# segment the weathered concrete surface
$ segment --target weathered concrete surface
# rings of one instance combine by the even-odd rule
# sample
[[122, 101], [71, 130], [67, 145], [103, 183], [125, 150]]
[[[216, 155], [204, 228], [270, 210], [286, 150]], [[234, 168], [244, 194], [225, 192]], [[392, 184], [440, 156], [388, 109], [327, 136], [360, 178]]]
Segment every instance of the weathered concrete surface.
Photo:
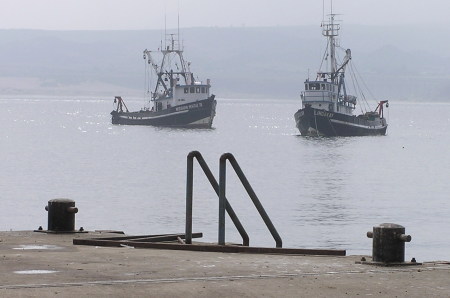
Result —
[[450, 265], [446, 262], [427, 263], [417, 266], [387, 268], [356, 264], [361, 256], [339, 257], [327, 257], [213, 253], [146, 249], [76, 246], [71, 243], [74, 237], [82, 237], [113, 236], [106, 233], [68, 234], [49, 234], [25, 231], [21, 232], [0, 232], [0, 297], [46, 297], [50, 296], [67, 297], [174, 297], [178, 296], [189, 297], [343, 297], [369, 296], [376, 297], [450, 297]]

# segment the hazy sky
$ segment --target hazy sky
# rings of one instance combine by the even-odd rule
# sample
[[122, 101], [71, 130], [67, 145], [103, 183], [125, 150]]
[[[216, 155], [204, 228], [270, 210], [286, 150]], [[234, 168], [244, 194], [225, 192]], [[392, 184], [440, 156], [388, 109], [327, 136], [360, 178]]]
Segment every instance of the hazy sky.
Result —
[[[5, 0], [1, 0], [0, 21], [0, 29], [46, 29], [53, 30], [154, 29], [164, 29], [164, 15], [166, 15], [168, 28], [173, 28], [177, 26], [177, 14], [179, 6], [181, 27], [188, 27], [217, 26], [222, 27], [237, 26], [280, 26], [291, 25], [320, 24], [322, 17], [322, 4], [324, 0], [165, 0]], [[333, 0], [333, 11], [340, 14], [345, 23], [374, 25], [413, 24], [450, 25], [448, 13], [450, 12], [450, 0]], [[328, 7], [331, 1], [325, 0]]]

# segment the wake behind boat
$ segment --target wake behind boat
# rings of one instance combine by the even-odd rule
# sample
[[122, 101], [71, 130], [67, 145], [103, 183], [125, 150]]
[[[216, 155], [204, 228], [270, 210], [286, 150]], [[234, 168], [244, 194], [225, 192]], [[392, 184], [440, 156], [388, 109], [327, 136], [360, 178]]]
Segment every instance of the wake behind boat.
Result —
[[345, 73], [346, 67], [351, 63], [351, 50], [347, 49], [342, 63], [338, 64], [336, 56], [336, 48], [338, 48], [336, 37], [337, 37], [340, 29], [340, 25], [334, 22], [335, 14], [330, 14], [329, 22], [322, 22], [322, 34], [326, 37], [328, 42], [326, 51], [321, 66], [330, 69], [318, 71], [316, 79], [311, 82], [308, 78], [305, 82], [305, 88], [301, 95], [302, 103], [302, 109], [298, 110], [294, 115], [297, 127], [302, 135], [311, 136], [355, 136], [378, 135], [385, 135], [388, 126], [383, 111], [384, 106], [388, 107], [388, 100], [380, 101], [374, 111], [363, 112], [357, 116], [353, 115], [357, 102], [357, 97], [353, 95], [347, 94], [345, 82]]
[[[185, 61], [183, 55], [183, 50], [180, 49], [179, 41], [174, 38], [174, 34], [170, 34], [170, 38], [165, 46], [157, 51], [162, 55], [159, 66], [152, 56], [153, 52], [145, 49], [143, 55], [147, 65], [151, 67], [156, 74], [156, 85], [152, 93], [148, 90], [151, 96], [150, 100], [154, 105], [150, 108], [147, 107], [135, 112], [130, 112], [121, 96], [116, 96], [114, 100], [116, 107], [111, 113], [112, 117], [112, 124], [165, 126], [170, 127], [203, 128], [211, 128], [215, 114], [216, 104], [215, 95], [209, 93], [211, 87], [209, 78], [205, 83], [200, 81], [196, 81], [193, 74], [190, 70], [190, 64]], [[150, 86], [151, 75], [149, 75], [149, 84]]]

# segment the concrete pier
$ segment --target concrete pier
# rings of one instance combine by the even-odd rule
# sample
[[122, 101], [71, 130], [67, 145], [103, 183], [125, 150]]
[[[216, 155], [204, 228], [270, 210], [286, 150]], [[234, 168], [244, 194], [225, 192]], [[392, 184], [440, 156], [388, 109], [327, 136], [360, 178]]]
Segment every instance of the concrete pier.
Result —
[[415, 266], [379, 267], [356, 263], [362, 256], [339, 257], [284, 255], [220, 253], [146, 249], [140, 249], [129, 247], [102, 247], [73, 245], [73, 238], [111, 237], [115, 235], [108, 232], [94, 232], [74, 234], [51, 234], [28, 231], [0, 232], [0, 297], [215, 297], [361, 297], [365, 296], [378, 297], [450, 297], [450, 262], [430, 262]]

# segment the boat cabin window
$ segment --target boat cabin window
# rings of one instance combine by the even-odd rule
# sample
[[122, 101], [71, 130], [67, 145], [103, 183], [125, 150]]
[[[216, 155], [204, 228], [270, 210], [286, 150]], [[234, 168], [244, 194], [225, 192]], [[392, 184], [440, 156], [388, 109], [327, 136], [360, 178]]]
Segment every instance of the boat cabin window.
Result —
[[308, 84], [305, 84], [305, 90], [308, 90], [308, 86], [309, 88]]
[[185, 88], [184, 89], [184, 93], [189, 93], [189, 88], [187, 87]]
[[325, 90], [325, 84], [321, 84], [321, 90]]
[[195, 93], [195, 87], [190, 87], [190, 93]]
[[309, 86], [309, 90], [320, 90], [320, 84], [318, 83], [310, 83]]
[[196, 93], [200, 93], [200, 87], [196, 87]]
[[205, 87], [201, 87], [201, 93], [206, 93], [206, 88]]

